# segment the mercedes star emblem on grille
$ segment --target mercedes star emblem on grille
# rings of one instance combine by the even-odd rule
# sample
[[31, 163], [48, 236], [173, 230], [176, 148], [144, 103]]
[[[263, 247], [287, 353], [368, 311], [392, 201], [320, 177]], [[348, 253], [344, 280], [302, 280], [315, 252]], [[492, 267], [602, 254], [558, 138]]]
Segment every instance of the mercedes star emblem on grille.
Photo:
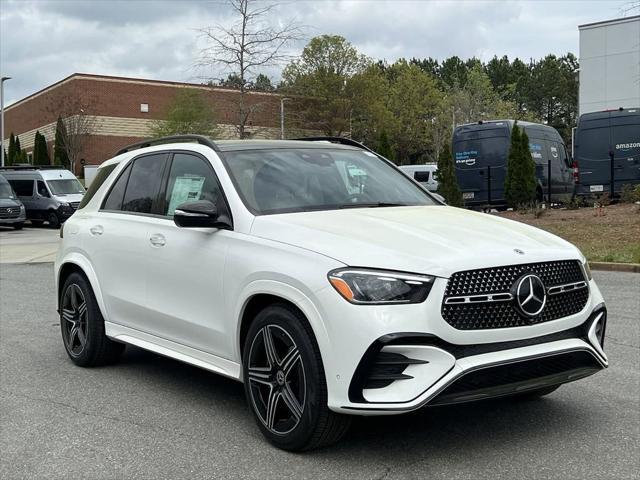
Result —
[[535, 317], [541, 313], [544, 308], [546, 301], [546, 290], [542, 281], [537, 275], [531, 274], [527, 274], [518, 279], [515, 285], [515, 301], [521, 312], [528, 317]]
[[521, 255], [523, 255], [526, 253], [522, 250], [517, 248], [513, 250], [515, 251], [514, 252]]

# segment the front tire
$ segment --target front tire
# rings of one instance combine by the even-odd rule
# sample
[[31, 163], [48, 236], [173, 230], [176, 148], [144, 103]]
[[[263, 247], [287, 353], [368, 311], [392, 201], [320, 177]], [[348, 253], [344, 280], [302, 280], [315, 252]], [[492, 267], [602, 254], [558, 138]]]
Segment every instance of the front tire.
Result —
[[47, 218], [48, 223], [51, 228], [56, 229], [60, 227], [61, 222], [58, 216], [55, 212], [50, 212]]
[[25, 223], [16, 223], [18, 224], [14, 224], [13, 228], [16, 230], [21, 230], [23, 228], [24, 224]]
[[92, 367], [113, 363], [119, 359], [125, 348], [124, 344], [110, 340], [105, 334], [104, 321], [91, 286], [85, 277], [76, 272], [69, 275], [64, 284], [60, 300], [60, 324], [64, 347], [70, 359], [77, 365], [83, 367]]
[[276, 447], [291, 451], [310, 450], [337, 442], [347, 431], [351, 421], [350, 417], [334, 413], [327, 408], [327, 390], [324, 371], [319, 350], [311, 328], [302, 314], [295, 308], [286, 304], [274, 304], [259, 312], [250, 327], [244, 344], [243, 357], [244, 387], [247, 400], [262, 434]]

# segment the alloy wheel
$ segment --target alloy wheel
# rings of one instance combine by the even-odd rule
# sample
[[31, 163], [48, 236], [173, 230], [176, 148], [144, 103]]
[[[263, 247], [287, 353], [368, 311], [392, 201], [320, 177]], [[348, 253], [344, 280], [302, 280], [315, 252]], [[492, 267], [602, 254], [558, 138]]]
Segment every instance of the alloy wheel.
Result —
[[69, 353], [73, 356], [78, 356], [84, 351], [87, 341], [88, 328], [87, 315], [87, 304], [83, 293], [80, 287], [76, 284], [70, 284], [64, 292], [62, 303], [61, 318], [63, 335], [63, 339]]
[[270, 324], [265, 326], [257, 332], [250, 346], [248, 368], [246, 379], [249, 383], [249, 389], [250, 397], [257, 415], [268, 430], [279, 435], [284, 435], [294, 430], [301, 420], [306, 399], [306, 386], [304, 366], [298, 347], [292, 338], [281, 326]]

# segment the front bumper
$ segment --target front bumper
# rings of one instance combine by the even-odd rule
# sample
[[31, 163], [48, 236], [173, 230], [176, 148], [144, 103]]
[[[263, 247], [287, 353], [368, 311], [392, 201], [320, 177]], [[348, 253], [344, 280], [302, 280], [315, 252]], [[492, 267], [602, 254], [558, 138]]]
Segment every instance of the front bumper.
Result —
[[[583, 310], [575, 315], [531, 326], [485, 330], [462, 331], [451, 328], [434, 309], [439, 309], [438, 285], [423, 306], [396, 306], [393, 311], [366, 307], [351, 312], [366, 312], [358, 328], [348, 331], [354, 324], [343, 314], [340, 328], [348, 333], [332, 338], [334, 355], [323, 355], [329, 393], [329, 407], [336, 412], [363, 415], [399, 414], [429, 405], [457, 403], [520, 393], [525, 391], [568, 382], [590, 375], [609, 366], [597, 333], [604, 335], [606, 312], [602, 297], [595, 283], [591, 280], [589, 301]], [[382, 333], [372, 338], [369, 334]], [[390, 327], [399, 327], [390, 333]]]
[[24, 211], [21, 211], [19, 215], [15, 217], [6, 218], [0, 217], [0, 225], [9, 225], [11, 226], [17, 224], [21, 224], [25, 222], [26, 220], [26, 215]]

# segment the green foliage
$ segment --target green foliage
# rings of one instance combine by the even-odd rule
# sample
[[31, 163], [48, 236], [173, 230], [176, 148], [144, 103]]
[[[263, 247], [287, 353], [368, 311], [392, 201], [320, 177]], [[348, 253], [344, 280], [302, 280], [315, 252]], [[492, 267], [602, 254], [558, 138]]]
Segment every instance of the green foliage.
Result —
[[622, 186], [620, 200], [623, 203], [633, 203], [640, 202], [640, 184], [634, 186], [630, 184], [625, 184]]
[[204, 95], [202, 91], [194, 89], [183, 89], [176, 96], [165, 115], [166, 121], [156, 121], [152, 127], [151, 132], [154, 137], [182, 134], [198, 134], [208, 136], [215, 136], [218, 132], [216, 116], [212, 105]]
[[376, 145], [376, 152], [389, 160], [393, 160], [394, 156], [390, 141], [386, 130], [382, 130], [379, 137], [378, 141]]
[[458, 207], [464, 206], [463, 198], [459, 186], [455, 170], [455, 166], [449, 143], [446, 143], [439, 157], [437, 167], [437, 174], [438, 188], [437, 192], [444, 197], [448, 205]]
[[18, 150], [16, 148], [16, 138], [12, 131], [9, 138], [9, 143], [7, 155], [5, 159], [6, 164], [9, 165], [15, 164], [16, 156], [18, 154]]
[[256, 78], [252, 85], [252, 89], [259, 91], [272, 91], [275, 89], [269, 77], [263, 74], [259, 74]]
[[57, 120], [55, 137], [54, 142], [54, 164], [68, 168], [70, 168], [70, 162], [69, 158], [68, 153], [65, 146], [64, 139], [66, 135], [66, 129], [61, 117], [59, 116]]
[[50, 165], [50, 160], [47, 143], [45, 137], [38, 130], [35, 135], [34, 145], [33, 152], [33, 165]]
[[507, 171], [505, 181], [505, 197], [509, 206], [517, 209], [534, 201], [536, 192], [535, 162], [531, 156], [528, 137], [524, 130], [519, 127], [516, 122], [513, 127], [511, 135], [511, 142], [507, 166]]

